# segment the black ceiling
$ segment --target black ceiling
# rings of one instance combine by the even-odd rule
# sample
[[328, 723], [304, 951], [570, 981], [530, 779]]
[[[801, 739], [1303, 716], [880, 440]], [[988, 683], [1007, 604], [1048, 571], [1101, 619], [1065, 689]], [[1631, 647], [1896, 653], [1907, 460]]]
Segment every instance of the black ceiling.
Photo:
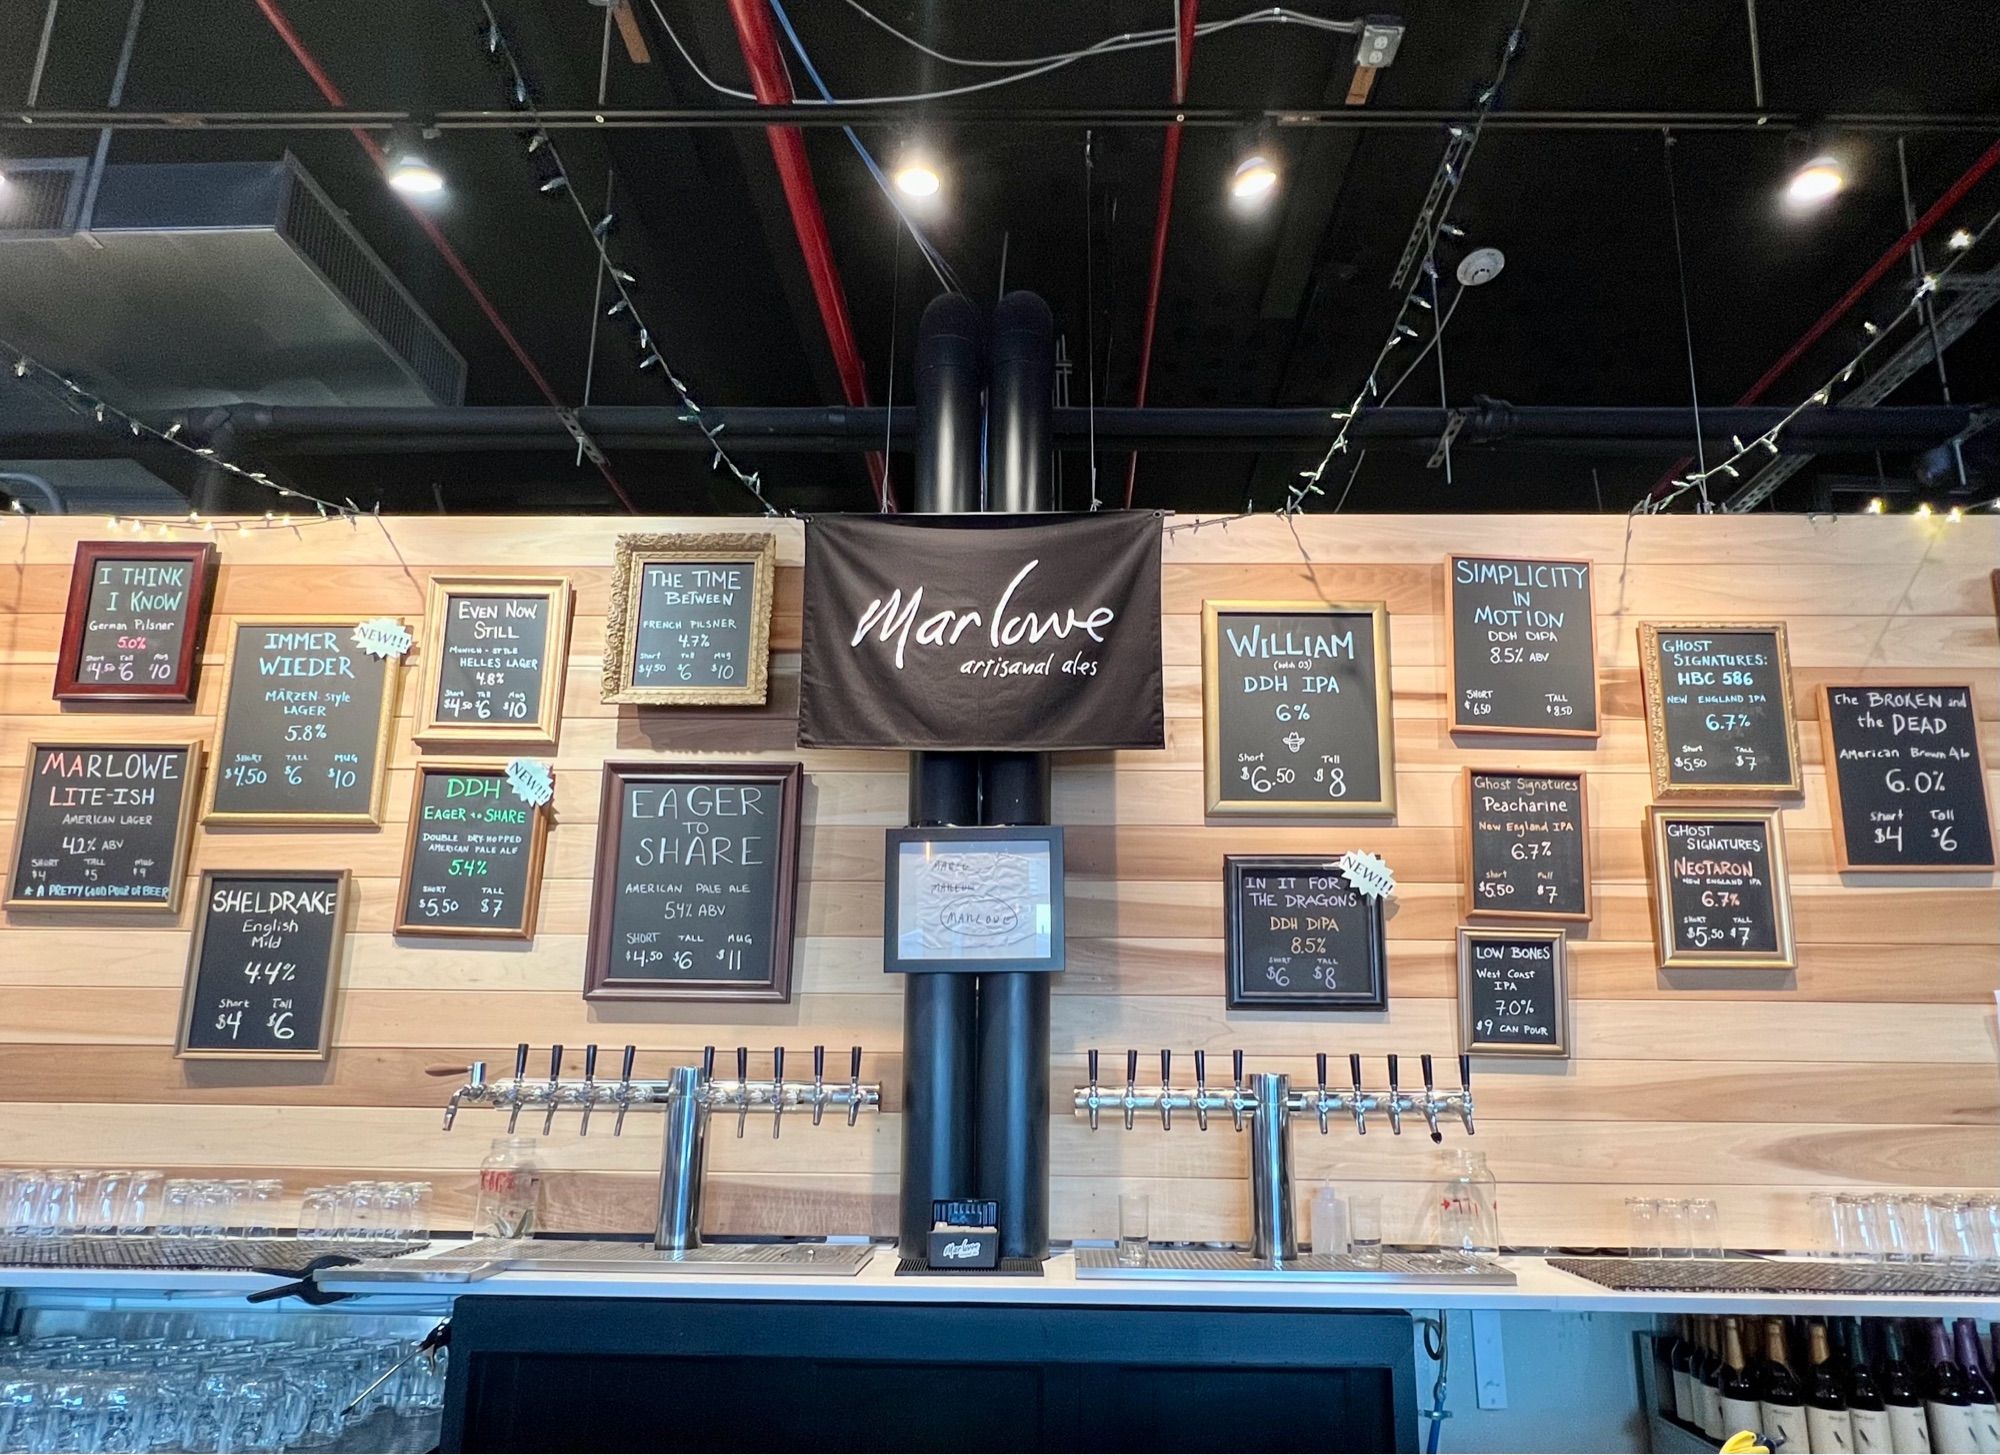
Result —
[[[1729, 404], [1904, 231], [1894, 136], [1839, 135], [1855, 181], [1827, 210], [1804, 220], [1780, 213], [1775, 191], [1801, 153], [1787, 129], [1700, 132], [1489, 130], [1478, 143], [1453, 214], [1472, 244], [1504, 249], [1506, 272], [1466, 297], [1443, 341], [1447, 399], [1578, 406], [1687, 405], [1691, 389], [1667, 167], [1677, 190], [1695, 381], [1704, 404]], [[1285, 184], [1268, 216], [1245, 221], [1223, 203], [1240, 136], [1191, 127], [1180, 158], [1148, 402], [1160, 406], [1342, 406], [1358, 387], [1396, 311], [1389, 280], [1445, 144], [1440, 129], [1279, 129]], [[763, 131], [750, 128], [560, 133], [593, 211], [614, 171], [615, 255], [641, 279], [644, 313], [668, 356], [705, 403], [745, 405], [838, 404], [839, 386]], [[976, 301], [1022, 286], [1046, 296], [1071, 359], [1071, 402], [1132, 403], [1162, 147], [1157, 128], [1096, 128], [1087, 197], [1084, 129], [1001, 121], [924, 132], [948, 168], [947, 198], [929, 232]], [[623, 404], [670, 402], [620, 325], [602, 323], [591, 363], [593, 251], [574, 213], [544, 196], [513, 132], [447, 130], [432, 146], [451, 187], [433, 215], [564, 402]], [[1931, 0], [1919, 8], [1824, 0], [1762, 9], [1760, 39], [1767, 104], [1783, 112], [1991, 113], [2000, 101], [2000, 41], [1989, 0]], [[1743, 0], [1644, 6], [1613, 0], [1535, 0], [1502, 109], [1745, 111], [1751, 107], [1750, 41]], [[530, 404], [541, 398], [470, 297], [344, 131], [118, 132], [113, 160], [299, 157], [469, 360], [471, 404]], [[501, 80], [477, 43], [477, 2], [292, 4], [289, 19], [352, 107], [436, 111], [498, 104]], [[124, 105], [140, 109], [305, 110], [326, 104], [252, 0], [146, 0]], [[916, 319], [938, 287], [840, 131], [816, 127], [805, 140], [874, 401], [909, 402]], [[1347, 510], [1625, 509], [1673, 463], [1673, 455], [1460, 449], [1449, 484], [1421, 450], [1371, 453], [1352, 482]], [[562, 453], [275, 461], [300, 481], [397, 508], [469, 509], [613, 509], [603, 480]], [[1196, 106], [1339, 106], [1353, 72], [1352, 40], [1295, 26], [1245, 26], [1196, 42], [1189, 102]], [[865, 0], [883, 18], [951, 54], [997, 57], [1052, 53], [1168, 20], [1170, 6], [1090, 0], [1032, 6]], [[1406, 0], [1401, 52], [1375, 85], [1369, 108], [1464, 108], [1491, 74], [1520, 0]], [[789, 0], [802, 42], [838, 96], [898, 95], [991, 76], [927, 60], [838, 0]], [[496, 11], [547, 107], [594, 103], [607, 13], [587, 0], [496, 0]], [[1302, 457], [1186, 452], [1142, 456], [1134, 503], [1188, 510], [1277, 505]], [[1167, 103], [1173, 51], [1160, 47], [1093, 59], [982, 97], [990, 106], [1107, 108]], [[43, 108], [103, 106], [130, 0], [62, 0], [40, 101]], [[612, 31], [605, 99], [614, 108], [719, 102], [675, 52], [647, 0], [635, 0], [653, 61], [635, 66]], [[613, 453], [612, 468], [646, 509], [742, 509], [697, 456]], [[871, 496], [860, 457], [787, 454], [758, 461], [774, 500], [803, 508], [865, 508]], [[1893, 314], [1911, 287], [1903, 264], [1770, 391], [1769, 403], [1796, 402], [1861, 345], [1861, 319]], [[667, 19], [717, 82], [748, 84], [726, 0], [658, 0]], [[1910, 193], [1921, 212], [1994, 140], [1978, 133], [1922, 130], [1906, 138]], [[1, 0], [14, 43], [0, 50], [0, 99], [24, 98], [45, 0]], [[1990, 324], [1945, 355], [1959, 402], [1991, 399], [2000, 367]], [[1842, 456], [1799, 474], [1777, 501], [1805, 509], [1828, 477], [1909, 476], [1911, 459]], [[0, 134], [12, 155], [87, 153], [90, 133]], [[1999, 170], [1940, 226], [1977, 226], [2000, 205]], [[1427, 358], [1396, 403], [1436, 404], [1438, 371]], [[1087, 460], [1080, 451], [1062, 459], [1064, 504], [1087, 498]], [[1100, 454], [1100, 493], [1123, 498], [1125, 457]], [[1976, 446], [1970, 499], [1992, 494], [1996, 465]], [[1926, 369], [1893, 402], [1934, 402], [1939, 384]], [[885, 161], [898, 135], [878, 125], [861, 136]], [[1296, 0], [1315, 15], [1347, 17], [1321, 0]], [[1245, 13], [1210, 0], [1203, 21]]]

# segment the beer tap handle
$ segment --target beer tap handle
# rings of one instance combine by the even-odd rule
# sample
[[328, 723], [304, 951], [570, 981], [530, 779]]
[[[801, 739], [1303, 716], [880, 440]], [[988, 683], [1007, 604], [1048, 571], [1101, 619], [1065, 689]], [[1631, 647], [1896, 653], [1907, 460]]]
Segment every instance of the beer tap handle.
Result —
[[622, 1127], [630, 1104], [632, 1075], [636, 1053], [636, 1045], [628, 1044], [623, 1051], [620, 1086], [618, 1095], [619, 1105], [618, 1113], [614, 1123], [614, 1139], [622, 1134]]
[[784, 1048], [780, 1045], [773, 1050], [773, 1081], [772, 1085], [773, 1133], [773, 1140], [780, 1138], [780, 1128], [784, 1102], [783, 1088], [784, 1078]]
[[1161, 1101], [1160, 1108], [1163, 1130], [1171, 1130], [1170, 1083], [1171, 1051], [1167, 1047], [1160, 1050], [1161, 1074]]
[[1207, 1129], [1206, 1080], [1205, 1050], [1197, 1049], [1194, 1053], [1195, 1076], [1196, 1086], [1195, 1107], [1198, 1129], [1204, 1133]]
[[483, 1095], [486, 1067], [485, 1062], [475, 1060], [467, 1067], [467, 1081], [451, 1094], [444, 1113], [443, 1130], [448, 1132], [452, 1128], [461, 1100], [469, 1096], [476, 1100]]
[[1127, 1079], [1124, 1103], [1124, 1119], [1125, 1129], [1130, 1130], [1134, 1124], [1135, 1107], [1133, 1103], [1136, 1095], [1136, 1082], [1138, 1055], [1136, 1048], [1128, 1048], [1127, 1057]]
[[1388, 1101], [1388, 1110], [1393, 1134], [1400, 1137], [1402, 1108], [1399, 1093], [1399, 1060], [1397, 1054], [1391, 1053], [1386, 1055], [1389, 1096]]
[[1088, 1050], [1089, 1093], [1087, 1108], [1090, 1127], [1093, 1132], [1099, 1128], [1099, 1077], [1100, 1055], [1098, 1048]]
[[554, 1119], [558, 1105], [557, 1098], [564, 1047], [559, 1043], [552, 1046], [548, 1093], [548, 1106], [545, 1116], [543, 1135], [548, 1136], [552, 1130]]
[[848, 1124], [852, 1128], [856, 1123], [860, 1107], [860, 1077], [863, 1051], [861, 1046], [856, 1045], [851, 1048]]
[[521, 1094], [530, 1048], [529, 1043], [518, 1043], [516, 1050], [515, 1067], [513, 1081], [514, 1092], [508, 1125], [508, 1135], [513, 1137], [522, 1106]]
[[1328, 1132], [1328, 1103], [1327, 1080], [1328, 1058], [1325, 1052], [1316, 1053], [1317, 1091], [1315, 1105], [1320, 1130], [1323, 1135]]
[[739, 1118], [736, 1136], [740, 1139], [744, 1137], [747, 1123], [748, 1100], [747, 1087], [748, 1054], [747, 1046], [739, 1045], [736, 1052], [736, 1099], [739, 1110]]
[[1435, 1143], [1441, 1143], [1443, 1138], [1437, 1122], [1437, 1109], [1434, 1082], [1433, 1056], [1429, 1053], [1423, 1053], [1420, 1060], [1425, 1090], [1423, 1109], [1431, 1139]]
[[814, 1077], [812, 1122], [816, 1127], [820, 1124], [824, 1106], [824, 1084], [825, 1048], [822, 1043], [814, 1047]]
[[1240, 1047], [1232, 1050], [1234, 1082], [1234, 1090], [1232, 1098], [1232, 1113], [1236, 1131], [1241, 1132], [1243, 1124], [1243, 1103], [1244, 1053]]
[[1353, 1096], [1352, 1110], [1358, 1135], [1366, 1135], [1366, 1108], [1363, 1098], [1360, 1063], [1361, 1059], [1359, 1053], [1350, 1053], [1350, 1073]]
[[1460, 1077], [1460, 1099], [1459, 1112], [1468, 1135], [1475, 1135], [1472, 1100], [1469, 1092], [1470, 1070], [1470, 1054], [1462, 1053], [1458, 1056]]
[[586, 1045], [582, 1093], [582, 1111], [579, 1132], [580, 1137], [587, 1137], [595, 1093], [594, 1083], [596, 1062], [599, 1048], [594, 1042]]
[[716, 1047], [712, 1045], [704, 1046], [702, 1065], [702, 1073], [704, 1082], [712, 1081], [714, 1076], [714, 1068], [716, 1053]]

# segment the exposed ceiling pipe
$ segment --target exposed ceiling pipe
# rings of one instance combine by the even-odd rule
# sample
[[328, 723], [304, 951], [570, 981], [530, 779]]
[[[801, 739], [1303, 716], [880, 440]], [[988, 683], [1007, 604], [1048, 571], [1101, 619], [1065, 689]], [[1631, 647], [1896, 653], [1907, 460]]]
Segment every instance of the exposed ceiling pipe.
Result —
[[[566, 407], [434, 220], [417, 205], [406, 201], [404, 206], [552, 409], [560, 410]], [[253, 0], [258, 9], [329, 104], [338, 108], [347, 106], [343, 94], [291, 24], [277, 0]], [[638, 514], [638, 507], [605, 461], [593, 461], [610, 490], [628, 512]], [[387, 165], [383, 146], [367, 131], [357, 127], [350, 132], [380, 171]]]
[[[1165, 127], [1158, 199], [1148, 289], [1139, 350], [1135, 405], [1144, 407], [1147, 397], [1151, 355], [1153, 347], [1183, 124], [1177, 119]], [[1196, 31], [1197, 0], [1180, 0], [1173, 101], [1177, 108], [1185, 103]], [[1129, 458], [1123, 505], [1129, 509], [1133, 503], [1138, 455], [1135, 450]]]
[[[869, 403], [866, 373], [853, 330], [841, 281], [800, 129], [790, 125], [769, 125], [766, 132], [845, 398], [849, 406], [864, 407]], [[780, 52], [776, 30], [766, 0], [729, 0], [729, 9], [759, 105], [791, 105], [795, 98]], [[895, 497], [885, 478], [884, 463], [878, 451], [868, 455], [871, 480], [885, 509], [895, 510]]]
[[[2000, 160], [2000, 141], [1994, 141], [1862, 276], [1736, 400], [1738, 406], [1754, 405], [1785, 372], [1901, 260]], [[1691, 460], [1683, 455], [1650, 490], [1646, 499], [1650, 502], [1664, 498]]]

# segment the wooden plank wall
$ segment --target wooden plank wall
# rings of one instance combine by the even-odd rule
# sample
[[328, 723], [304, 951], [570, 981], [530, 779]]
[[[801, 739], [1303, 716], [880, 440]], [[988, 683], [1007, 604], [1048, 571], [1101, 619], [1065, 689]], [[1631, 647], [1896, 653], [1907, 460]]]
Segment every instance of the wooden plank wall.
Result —
[[[2000, 1184], [1994, 1000], [2000, 904], [1991, 875], [1882, 879], [1835, 874], [1816, 724], [1801, 723], [1807, 793], [1785, 815], [1801, 954], [1797, 974], [1661, 973], [1648, 938], [1640, 824], [1648, 793], [1634, 637], [1640, 619], [1786, 619], [1801, 710], [1829, 677], [1973, 684], [1989, 781], [2000, 792], [2000, 657], [1987, 572], [2000, 555], [2000, 519], [1464, 517], [1309, 517], [1172, 533], [1164, 550], [1168, 750], [1076, 756], [1057, 768], [1055, 818], [1069, 829], [1071, 965], [1055, 986], [1057, 1098], [1080, 1077], [1086, 1048], [1249, 1050], [1256, 1064], [1309, 1075], [1312, 1052], [1454, 1050], [1453, 935], [1460, 918], [1460, 767], [1532, 765], [1588, 769], [1598, 917], [1573, 939], [1574, 1060], [1484, 1069], [1479, 1139], [1501, 1181], [1507, 1236], [1518, 1242], [1622, 1242], [1626, 1194], [1713, 1195], [1731, 1241], [1770, 1246], [1800, 1236], [1810, 1189]], [[674, 1065], [707, 1044], [865, 1045], [889, 1106], [861, 1127], [720, 1138], [712, 1153], [711, 1227], [893, 1231], [901, 990], [879, 972], [881, 829], [905, 822], [905, 760], [898, 754], [810, 752], [796, 998], [786, 1007], [587, 1006], [579, 996], [600, 763], [608, 757], [793, 758], [802, 544], [797, 524], [782, 522], [772, 707], [762, 712], [615, 709], [597, 700], [612, 541], [619, 529], [713, 528], [714, 520], [403, 519], [222, 536], [222, 573], [199, 699], [190, 709], [59, 708], [48, 696], [74, 542], [106, 534], [101, 522], [0, 518], [0, 836], [11, 855], [21, 762], [33, 736], [212, 734], [233, 616], [284, 611], [398, 613], [419, 624], [431, 571], [567, 570], [579, 590], [540, 936], [509, 948], [395, 937], [389, 931], [412, 774], [408, 672], [381, 831], [199, 830], [193, 866], [349, 866], [357, 877], [358, 921], [342, 971], [335, 1054], [324, 1068], [177, 1063], [170, 1050], [191, 918], [12, 913], [0, 941], [0, 1162], [246, 1170], [308, 1183], [377, 1174], [434, 1179], [444, 1227], [466, 1216], [475, 1168], [498, 1119], [476, 1111], [440, 1134], [441, 1067], [504, 1057], [514, 1041], [640, 1043], [642, 1073]], [[1203, 825], [1198, 623], [1204, 597], [1310, 597], [1389, 603], [1401, 814], [1338, 827]], [[1606, 731], [1593, 748], [1450, 739], [1443, 726], [1442, 558], [1452, 548], [1594, 558]], [[1224, 852], [1340, 851], [1354, 845], [1384, 852], [1403, 884], [1391, 922], [1391, 1008], [1383, 1015], [1224, 1012], [1219, 873]], [[1150, 1188], [1166, 1236], [1245, 1236], [1244, 1145], [1227, 1131], [1088, 1131], [1062, 1116], [1053, 1132], [1055, 1236], [1110, 1234], [1120, 1186]], [[547, 1152], [559, 1225], [635, 1229], [650, 1225], [657, 1122], [640, 1116], [624, 1138], [558, 1136]], [[1384, 1192], [1392, 1236], [1418, 1233], [1434, 1162], [1425, 1138], [1299, 1131], [1301, 1178], [1367, 1180]]]

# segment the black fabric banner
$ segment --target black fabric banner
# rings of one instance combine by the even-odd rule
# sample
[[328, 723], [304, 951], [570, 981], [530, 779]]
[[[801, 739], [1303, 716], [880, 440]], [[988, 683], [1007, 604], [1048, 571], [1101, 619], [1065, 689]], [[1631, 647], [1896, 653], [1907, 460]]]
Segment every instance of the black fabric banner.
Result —
[[807, 523], [799, 739], [802, 747], [976, 750], [1163, 748], [1159, 516], [1151, 511], [1071, 515], [819, 516]]

